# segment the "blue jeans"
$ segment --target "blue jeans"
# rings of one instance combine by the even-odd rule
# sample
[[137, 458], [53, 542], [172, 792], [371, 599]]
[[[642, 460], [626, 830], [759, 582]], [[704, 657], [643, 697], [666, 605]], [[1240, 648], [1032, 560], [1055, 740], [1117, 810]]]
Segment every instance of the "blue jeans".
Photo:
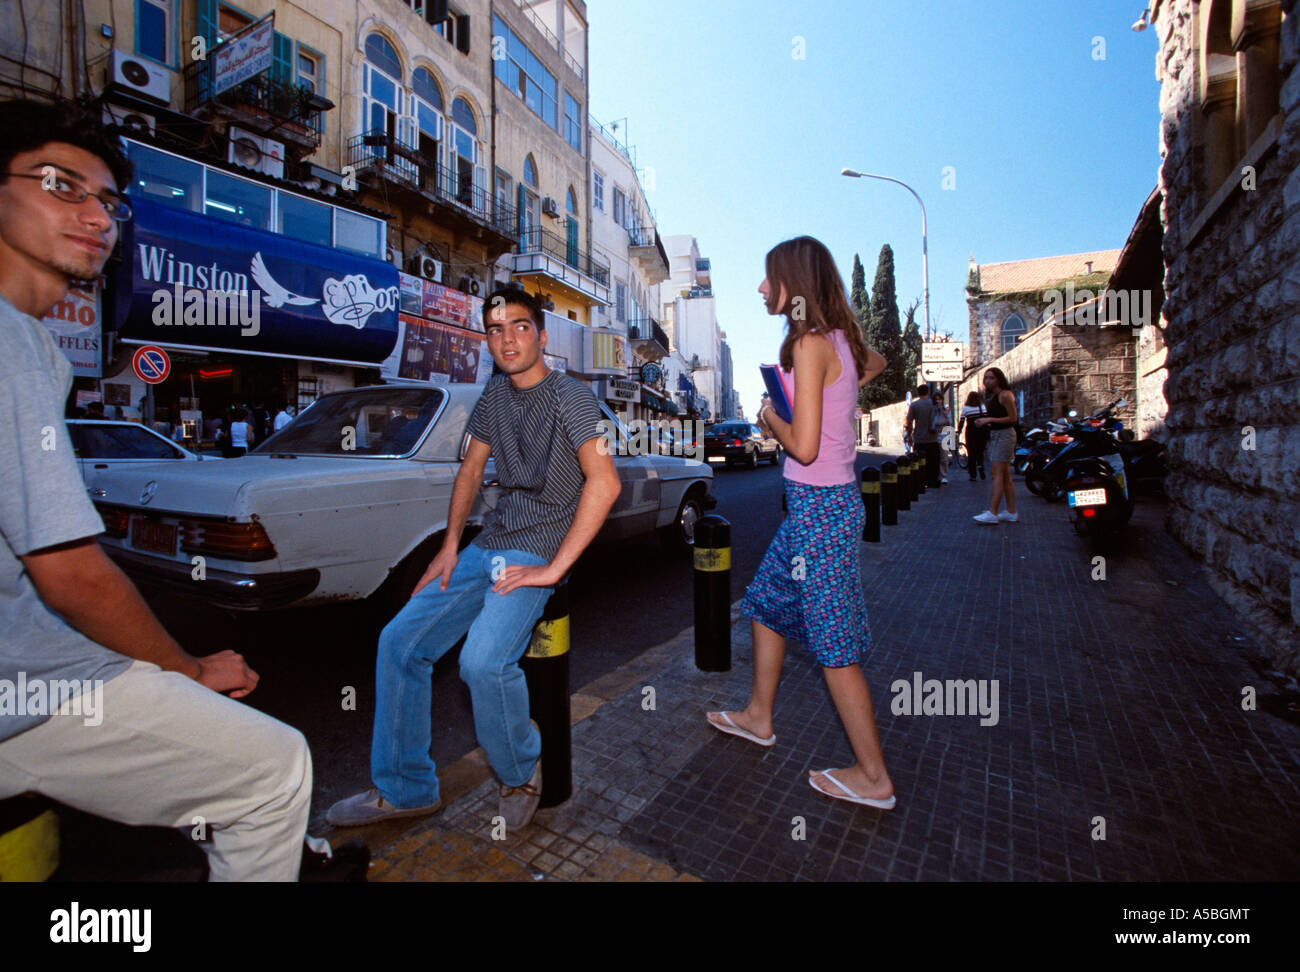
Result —
[[432, 667], [468, 630], [468, 637], [460, 655], [460, 675], [470, 689], [477, 738], [502, 784], [520, 786], [530, 779], [541, 750], [540, 735], [529, 721], [529, 699], [525, 676], [517, 664], [554, 588], [520, 587], [503, 596], [492, 592], [493, 573], [506, 564], [545, 565], [544, 558], [521, 550], [487, 550], [471, 544], [460, 553], [445, 592], [436, 578], [413, 597], [386, 626], [380, 635], [376, 671], [376, 708], [371, 757], [372, 780], [385, 800], [401, 809], [428, 805], [439, 800], [439, 784], [431, 750]]

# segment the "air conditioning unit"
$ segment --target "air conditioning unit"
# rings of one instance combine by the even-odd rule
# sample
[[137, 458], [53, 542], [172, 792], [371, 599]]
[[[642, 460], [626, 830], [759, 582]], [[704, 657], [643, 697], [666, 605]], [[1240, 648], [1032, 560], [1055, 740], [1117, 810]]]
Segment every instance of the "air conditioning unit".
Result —
[[409, 271], [429, 281], [442, 282], [442, 266], [441, 262], [432, 257], [418, 253], [410, 258]]
[[403, 265], [403, 257], [401, 251], [389, 246], [386, 250], [385, 260], [388, 262], [401, 269]]
[[107, 81], [109, 85], [128, 91], [135, 95], [153, 100], [164, 106], [170, 104], [170, 84], [172, 72], [166, 68], [144, 59], [131, 56], [120, 50], [114, 48], [110, 54], [107, 72]]
[[282, 143], [251, 133], [232, 125], [228, 131], [228, 161], [264, 174], [282, 179], [284, 175], [284, 147]]
[[113, 105], [104, 105], [103, 110], [103, 123], [108, 126], [117, 126], [123, 130], [122, 134], [141, 133], [147, 132], [152, 135], [156, 133], [156, 120], [154, 116]]
[[551, 197], [544, 197], [542, 204], [542, 211], [544, 215], [555, 218], [559, 218], [559, 212], [558, 205], [555, 199]]

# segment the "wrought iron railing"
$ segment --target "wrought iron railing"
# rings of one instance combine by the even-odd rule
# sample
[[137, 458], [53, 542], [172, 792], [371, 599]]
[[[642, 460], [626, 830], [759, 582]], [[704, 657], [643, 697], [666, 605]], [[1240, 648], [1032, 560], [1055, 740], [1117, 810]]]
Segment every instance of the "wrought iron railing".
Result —
[[475, 184], [460, 171], [441, 164], [434, 157], [400, 141], [393, 133], [383, 130], [373, 130], [353, 137], [347, 142], [347, 164], [359, 170], [383, 165], [386, 174], [438, 200], [467, 211], [477, 220], [496, 229], [505, 235], [514, 235], [518, 217], [513, 208], [496, 199], [483, 187]]
[[308, 87], [277, 80], [269, 72], [254, 76], [215, 95], [215, 58], [192, 62], [184, 70], [185, 112], [192, 115], [205, 104], [212, 103], [270, 120], [281, 130], [287, 129], [319, 145], [323, 134], [323, 107]]
[[609, 285], [609, 266], [596, 260], [589, 251], [584, 251], [570, 240], [557, 234], [541, 228], [535, 228], [519, 234], [519, 254], [542, 253], [560, 260], [606, 287]]
[[661, 346], [665, 354], [669, 352], [669, 341], [666, 333], [654, 318], [646, 318], [633, 319], [628, 325], [628, 336], [631, 341], [654, 341]]

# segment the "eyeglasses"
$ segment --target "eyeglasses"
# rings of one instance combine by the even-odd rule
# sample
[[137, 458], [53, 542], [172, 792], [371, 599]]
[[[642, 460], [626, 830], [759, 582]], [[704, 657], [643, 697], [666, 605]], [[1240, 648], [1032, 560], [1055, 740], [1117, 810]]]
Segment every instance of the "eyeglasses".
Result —
[[[81, 204], [90, 194], [89, 190], [58, 175], [53, 175], [54, 185], [47, 190], [56, 198], [72, 204]], [[133, 212], [129, 203], [123, 197], [110, 193], [95, 196], [107, 215], [116, 222], [125, 222], [132, 218]], [[48, 177], [42, 174], [5, 173], [6, 177], [35, 179], [45, 181]]]

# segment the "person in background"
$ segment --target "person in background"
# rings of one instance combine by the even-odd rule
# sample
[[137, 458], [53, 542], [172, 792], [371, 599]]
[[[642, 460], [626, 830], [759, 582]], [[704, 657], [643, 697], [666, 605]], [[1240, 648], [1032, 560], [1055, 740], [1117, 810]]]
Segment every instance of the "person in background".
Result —
[[93, 419], [105, 419], [104, 404], [99, 401], [92, 401], [87, 404], [86, 409], [86, 417]]
[[774, 746], [773, 711], [788, 638], [801, 642], [816, 656], [856, 760], [850, 767], [811, 772], [809, 785], [826, 797], [885, 810], [895, 807], [894, 787], [886, 770], [869, 689], [859, 661], [871, 644], [861, 573], [860, 537], [866, 518], [855, 471], [854, 411], [860, 388], [885, 370], [887, 360], [866, 346], [832, 255], [822, 243], [807, 236], [780, 243], [766, 255], [766, 277], [759, 287], [769, 314], [786, 317], [786, 333], [778, 359], [794, 391], [792, 423], [785, 422], [768, 403], [756, 417], [765, 434], [775, 437], [786, 452], [783, 483], [789, 509], [744, 596], [741, 613], [751, 620], [753, 639], [753, 679], [749, 703], [743, 710], [707, 712], [705, 717], [714, 729], [765, 747]]
[[248, 411], [242, 408], [235, 413], [234, 420], [230, 425], [229, 430], [230, 443], [226, 453], [226, 458], [237, 458], [247, 454], [249, 448], [255, 441], [252, 429], [247, 421]]
[[973, 390], [968, 394], [960, 415], [957, 430], [959, 436], [965, 428], [965, 441], [968, 457], [968, 469], [970, 481], [975, 482], [977, 466], [980, 481], [985, 479], [985, 450], [988, 439], [988, 430], [976, 426], [974, 420], [986, 414], [982, 399], [978, 391]]
[[[989, 509], [974, 516], [975, 521], [984, 524], [1017, 521], [1015, 490], [1011, 474], [1011, 464], [1016, 443], [1018, 414], [1016, 398], [1002, 369], [990, 368], [983, 375], [986, 415], [974, 420], [976, 426], [989, 428], [988, 459], [991, 465], [992, 493]], [[1007, 510], [1000, 513], [997, 509], [1005, 499]]]
[[273, 425], [273, 431], [278, 432], [292, 421], [295, 413], [294, 407], [286, 403], [275, 417]]
[[932, 421], [932, 427], [939, 437], [940, 453], [939, 451], [940, 483], [945, 486], [948, 482], [947, 475], [950, 459], [950, 445], [952, 434], [952, 424], [950, 415], [943, 401], [943, 393], [937, 390], [931, 394], [934, 414]]
[[940, 484], [939, 455], [939, 445], [938, 436], [933, 427], [934, 405], [929, 393], [929, 386], [923, 383], [917, 387], [913, 400], [908, 409], [904, 429], [904, 441], [924, 457], [928, 488], [938, 488]]

